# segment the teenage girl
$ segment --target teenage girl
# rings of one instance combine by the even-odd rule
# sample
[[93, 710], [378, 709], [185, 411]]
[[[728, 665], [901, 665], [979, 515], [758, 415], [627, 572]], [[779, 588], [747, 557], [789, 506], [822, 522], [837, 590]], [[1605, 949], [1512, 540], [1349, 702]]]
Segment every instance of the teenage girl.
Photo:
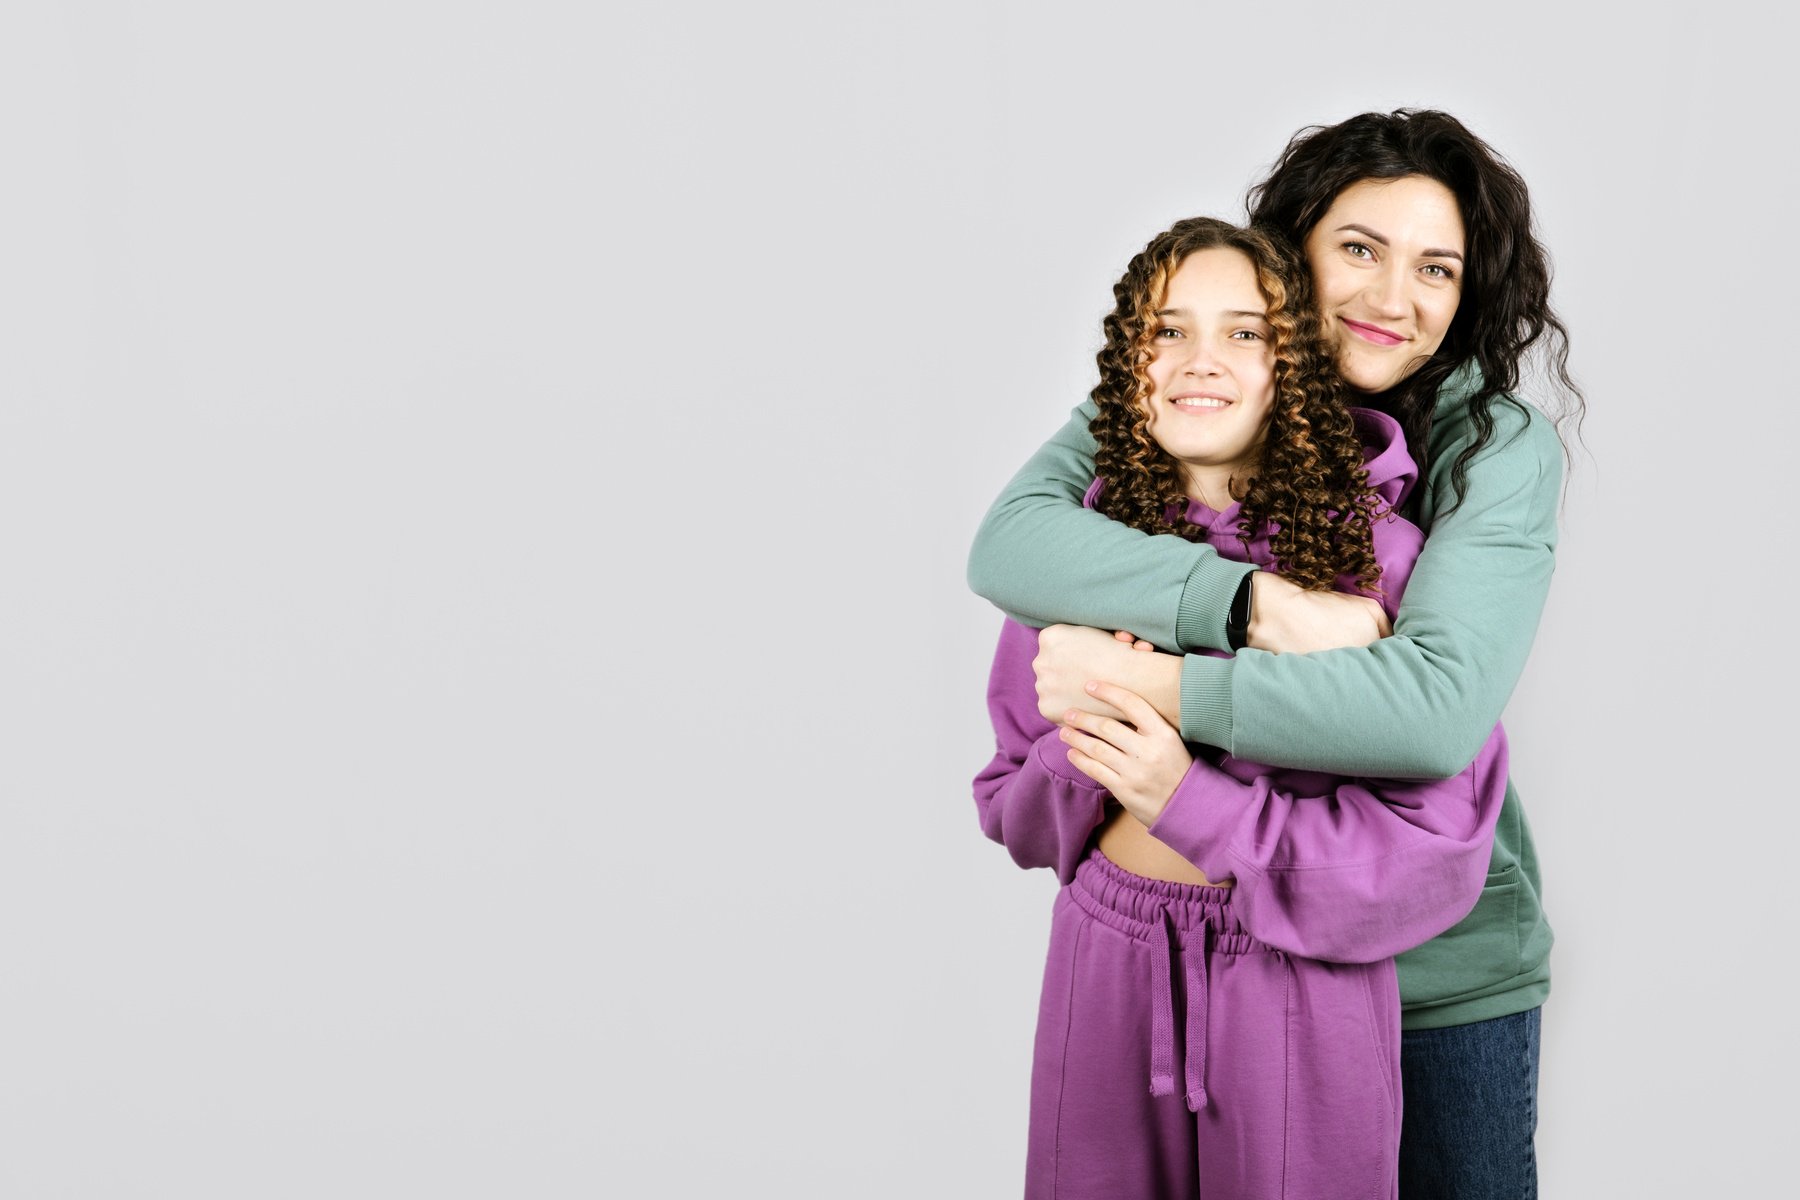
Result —
[[[1042, 711], [1058, 720], [1072, 707], [1103, 710], [1085, 683], [1109, 679], [1144, 697], [1188, 738], [1260, 760], [1339, 773], [1445, 778], [1468, 765], [1492, 730], [1525, 662], [1551, 578], [1563, 455], [1552, 421], [1512, 397], [1526, 352], [1540, 347], [1572, 415], [1584, 405], [1566, 370], [1567, 335], [1549, 303], [1550, 263], [1534, 232], [1522, 179], [1462, 123], [1442, 112], [1399, 110], [1301, 131], [1250, 197], [1251, 217], [1303, 250], [1341, 374], [1363, 403], [1397, 419], [1425, 472], [1404, 507], [1430, 538], [1388, 638], [1387, 615], [1363, 597], [1302, 590], [1276, 573], [1252, 571], [1201, 543], [1141, 536], [1080, 507], [1095, 470], [1090, 403], [1010, 483], [984, 521], [969, 558], [973, 589], [1031, 624], [1062, 622], [1132, 632], [1189, 655], [1138, 654], [1095, 629], [1046, 629], [1037, 674]], [[1539, 1007], [1548, 993], [1551, 931], [1542, 913], [1538, 865], [1523, 811], [1509, 786], [1481, 902], [1456, 928], [1399, 958], [1406, 1102], [1401, 1177], [1406, 1200], [1534, 1196]], [[1228, 660], [1191, 652], [1247, 647]]]
[[[1033, 1068], [1027, 1196], [1252, 1197], [1395, 1196], [1399, 1139], [1399, 1000], [1391, 956], [1439, 933], [1467, 914], [1480, 892], [1505, 791], [1505, 742], [1496, 728], [1473, 763], [1449, 782], [1393, 783], [1279, 769], [1218, 753], [1196, 759], [1172, 726], [1139, 697], [1108, 684], [1097, 690], [1127, 721], [1072, 711], [1061, 728], [1040, 715], [1033, 673], [1037, 633], [1009, 620], [996, 655], [989, 696], [999, 748], [974, 789], [983, 828], [1024, 866], [1052, 866], [1066, 885], [1056, 906]], [[1396, 606], [1424, 538], [1396, 514], [1416, 475], [1397, 423], [1380, 413], [1347, 410], [1299, 261], [1265, 234], [1198, 218], [1178, 223], [1134, 258], [1116, 289], [1094, 394], [1098, 473], [1084, 501], [1124, 526], [1203, 541], [1228, 558], [1273, 569], [1298, 590], [1340, 588]]]

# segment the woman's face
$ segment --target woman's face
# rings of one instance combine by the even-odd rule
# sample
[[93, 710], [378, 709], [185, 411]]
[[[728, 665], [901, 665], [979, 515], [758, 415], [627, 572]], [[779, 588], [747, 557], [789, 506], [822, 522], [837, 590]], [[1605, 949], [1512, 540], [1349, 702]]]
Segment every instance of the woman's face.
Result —
[[1192, 486], [1195, 478], [1224, 479], [1252, 464], [1267, 429], [1274, 399], [1272, 332], [1266, 318], [1267, 304], [1249, 257], [1233, 248], [1211, 248], [1190, 253], [1171, 275], [1159, 310], [1147, 372], [1151, 380], [1149, 436], [1183, 465]]
[[1422, 176], [1360, 180], [1340, 193], [1304, 241], [1327, 334], [1336, 341], [1338, 368], [1348, 384], [1359, 392], [1374, 394], [1388, 390], [1419, 369], [1441, 345], [1460, 302], [1465, 256], [1464, 229], [1456, 197], [1445, 185]]

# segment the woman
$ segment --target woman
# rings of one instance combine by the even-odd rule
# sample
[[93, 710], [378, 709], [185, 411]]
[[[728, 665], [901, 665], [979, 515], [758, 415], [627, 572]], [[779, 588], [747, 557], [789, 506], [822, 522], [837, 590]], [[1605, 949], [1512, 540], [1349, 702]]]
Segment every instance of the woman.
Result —
[[[1583, 403], [1566, 370], [1567, 334], [1549, 305], [1549, 259], [1533, 235], [1525, 184], [1477, 137], [1445, 113], [1400, 110], [1300, 132], [1251, 198], [1251, 217], [1303, 249], [1343, 376], [1363, 404], [1395, 416], [1426, 473], [1406, 512], [1429, 536], [1390, 636], [1376, 606], [1365, 598], [1307, 591], [1179, 539], [1146, 537], [1079, 507], [1094, 470], [1087, 404], [1004, 491], [978, 532], [968, 571], [973, 589], [1023, 620], [1131, 630], [1164, 647], [1240, 650], [1232, 659], [1139, 653], [1097, 629], [1046, 629], [1037, 662], [1040, 709], [1053, 720], [1074, 706], [1099, 711], [1084, 685], [1106, 679], [1145, 699], [1191, 741], [1220, 746], [1244, 758], [1339, 774], [1446, 778], [1465, 768], [1489, 736], [1522, 669], [1551, 578], [1563, 454], [1551, 422], [1511, 398], [1525, 353], [1542, 341], [1575, 413]], [[1538, 1008], [1548, 993], [1550, 930], [1541, 910], [1536, 857], [1516, 794], [1509, 785], [1482, 901], [1456, 928], [1399, 958], [1405, 1098], [1400, 1177], [1404, 1197], [1533, 1196]]]

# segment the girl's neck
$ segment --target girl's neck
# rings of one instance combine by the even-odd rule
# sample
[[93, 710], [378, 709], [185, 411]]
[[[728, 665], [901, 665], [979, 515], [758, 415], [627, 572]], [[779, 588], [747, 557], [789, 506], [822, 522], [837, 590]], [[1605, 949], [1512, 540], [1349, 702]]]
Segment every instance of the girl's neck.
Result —
[[1188, 497], [1217, 512], [1223, 512], [1244, 496], [1253, 473], [1253, 466], [1241, 465], [1234, 467], [1200, 466], [1186, 465], [1184, 469]]

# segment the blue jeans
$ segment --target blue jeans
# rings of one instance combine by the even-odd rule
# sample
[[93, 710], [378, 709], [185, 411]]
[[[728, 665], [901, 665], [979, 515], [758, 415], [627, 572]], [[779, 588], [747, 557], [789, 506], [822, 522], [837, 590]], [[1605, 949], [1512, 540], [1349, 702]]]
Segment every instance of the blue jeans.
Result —
[[1405, 1032], [1402, 1037], [1403, 1118], [1399, 1176], [1401, 1200], [1537, 1200], [1534, 1139], [1537, 1111], [1540, 1009], [1461, 1026]]

